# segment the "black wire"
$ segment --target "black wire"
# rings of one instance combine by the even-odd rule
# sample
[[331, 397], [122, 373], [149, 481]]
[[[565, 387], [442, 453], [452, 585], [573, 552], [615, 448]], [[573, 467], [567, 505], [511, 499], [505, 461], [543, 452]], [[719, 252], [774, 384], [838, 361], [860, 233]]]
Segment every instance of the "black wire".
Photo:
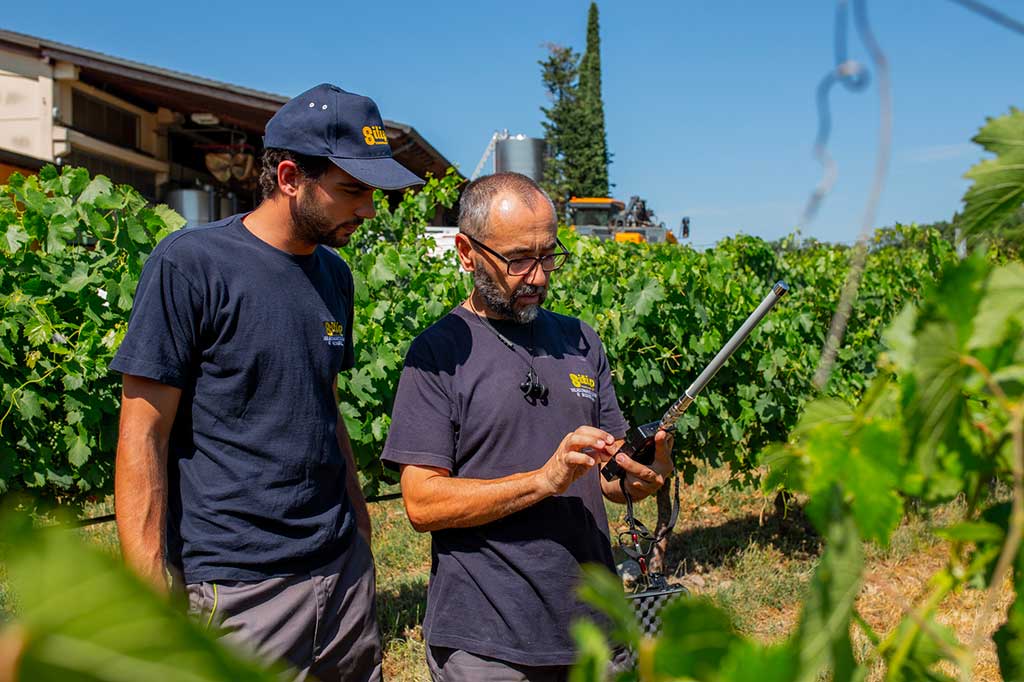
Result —
[[975, 0], [951, 0], [951, 1], [1008, 29], [1024, 35], [1024, 23], [1016, 20], [982, 3]]
[[[111, 514], [80, 520], [70, 524], [70, 527], [81, 528], [92, 526], [115, 521], [115, 514]], [[368, 503], [374, 503], [392, 500], [400, 498], [403, 494], [399, 492], [384, 495], [367, 497], [365, 501]]]

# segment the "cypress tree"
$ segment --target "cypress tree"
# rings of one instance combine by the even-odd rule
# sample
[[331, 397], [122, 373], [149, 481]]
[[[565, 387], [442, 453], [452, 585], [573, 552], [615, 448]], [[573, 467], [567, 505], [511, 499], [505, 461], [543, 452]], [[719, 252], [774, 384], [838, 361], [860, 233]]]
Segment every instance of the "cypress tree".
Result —
[[575, 188], [578, 194], [589, 196], [607, 196], [609, 191], [608, 168], [610, 158], [607, 148], [602, 90], [599, 23], [599, 12], [596, 2], [591, 2], [588, 14], [586, 49], [579, 66], [578, 98], [579, 118], [582, 124], [582, 136], [581, 145], [574, 156], [579, 164], [579, 186]]
[[542, 122], [547, 152], [542, 186], [552, 199], [560, 217], [564, 218], [566, 204], [571, 196], [579, 193], [580, 184], [578, 151], [583, 137], [578, 85], [579, 55], [572, 48], [549, 44], [549, 58], [540, 62], [544, 86], [552, 103], [550, 107], [541, 109], [547, 119]]

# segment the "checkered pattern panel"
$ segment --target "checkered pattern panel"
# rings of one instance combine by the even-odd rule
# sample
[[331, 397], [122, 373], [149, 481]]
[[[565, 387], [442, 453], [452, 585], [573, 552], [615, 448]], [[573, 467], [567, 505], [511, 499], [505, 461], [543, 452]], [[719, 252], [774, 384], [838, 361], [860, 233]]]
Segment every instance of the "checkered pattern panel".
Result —
[[642, 593], [630, 596], [639, 625], [643, 633], [654, 636], [661, 630], [661, 623], [659, 615], [661, 608], [670, 600], [682, 592], [660, 592], [646, 595]]
[[[660, 612], [662, 608], [674, 598], [689, 593], [681, 585], [664, 590], [627, 594], [633, 607], [639, 624], [644, 634], [653, 636], [659, 633], [661, 628]], [[618, 657], [613, 664], [613, 668], [621, 669], [635, 669], [637, 664], [636, 654], [631, 649], [621, 653], [621, 661]]]

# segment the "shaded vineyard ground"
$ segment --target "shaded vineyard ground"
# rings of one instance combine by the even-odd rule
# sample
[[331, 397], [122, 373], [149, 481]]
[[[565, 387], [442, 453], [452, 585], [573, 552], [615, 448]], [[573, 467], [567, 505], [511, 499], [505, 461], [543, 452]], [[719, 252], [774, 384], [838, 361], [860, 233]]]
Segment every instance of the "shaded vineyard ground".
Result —
[[[729, 611], [740, 631], [765, 642], [780, 641], [795, 628], [804, 592], [822, 549], [821, 541], [803, 515], [798, 500], [783, 519], [775, 513], [773, 502], [754, 489], [737, 490], [727, 486], [727, 470], [702, 468], [692, 486], [682, 488], [680, 518], [669, 544], [667, 563], [674, 573], [673, 581], [683, 584], [694, 593], [705, 595]], [[428, 538], [414, 532], [406, 520], [400, 501], [373, 505], [380, 616], [385, 648], [384, 669], [388, 679], [403, 682], [430, 680], [425, 666], [421, 622], [430, 567]], [[867, 544], [867, 571], [856, 607], [877, 633], [886, 634], [904, 616], [904, 609], [925, 591], [928, 579], [947, 557], [947, 547], [932, 534], [930, 529], [950, 524], [962, 514], [962, 507], [952, 503], [931, 518], [907, 517], [886, 549]], [[962, 641], [969, 641], [984, 593], [973, 589], [947, 599], [941, 607], [938, 621], [953, 628]], [[974, 678], [979, 682], [1000, 681], [994, 648], [989, 639], [979, 654]], [[640, 519], [652, 527], [657, 513], [652, 499], [638, 505]], [[618, 531], [622, 507], [607, 505], [613, 533]], [[1013, 595], [1008, 586], [1003, 594], [999, 613], [1004, 613]], [[1001, 623], [993, 621], [987, 630], [990, 635]]]
[[[756, 490], [729, 488], [727, 470], [702, 468], [693, 484], [682, 489], [680, 518], [669, 545], [667, 564], [673, 571], [673, 580], [729, 609], [739, 630], [764, 642], [780, 641], [795, 627], [804, 590], [820, 555], [822, 543], [802, 514], [798, 501], [787, 510], [785, 519], [776, 514], [773, 503]], [[400, 500], [370, 505], [374, 523], [374, 549], [378, 573], [378, 609], [385, 650], [384, 669], [387, 679], [399, 682], [428, 681], [421, 628], [430, 566], [428, 536], [414, 532], [407, 520]], [[903, 615], [904, 608], [923, 593], [928, 579], [945, 560], [946, 548], [929, 530], [957, 520], [962, 508], [953, 503], [929, 519], [912, 517], [904, 521], [888, 549], [867, 545], [868, 565], [857, 606], [864, 618], [880, 635], [894, 626]], [[944, 601], [938, 621], [953, 628], [962, 642], [970, 639], [983, 593], [968, 590]], [[993, 646], [988, 641], [979, 656], [974, 679], [994, 682], [1000, 680]], [[115, 526], [108, 524], [81, 531], [90, 541], [114, 553], [118, 551]], [[0, 565], [0, 612], [8, 612], [15, 607]], [[656, 515], [653, 499], [638, 505], [640, 519], [653, 524]], [[613, 533], [621, 522], [621, 507], [608, 505]], [[90, 507], [87, 514], [93, 516], [111, 512], [109, 503]], [[999, 612], [1003, 613], [1013, 594], [1008, 587], [1004, 592]], [[990, 634], [1000, 623], [992, 622], [987, 630]]]

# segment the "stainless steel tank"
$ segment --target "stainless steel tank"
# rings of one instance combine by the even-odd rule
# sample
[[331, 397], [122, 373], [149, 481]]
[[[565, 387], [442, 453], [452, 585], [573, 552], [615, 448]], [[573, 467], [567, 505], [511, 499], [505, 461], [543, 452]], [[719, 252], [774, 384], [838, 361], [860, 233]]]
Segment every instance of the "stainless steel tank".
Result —
[[219, 211], [218, 215], [218, 219], [226, 218], [238, 212], [237, 201], [235, 194], [232, 192], [227, 192], [229, 193], [219, 195], [218, 202]]
[[543, 178], [545, 144], [543, 140], [520, 134], [497, 140], [495, 150], [495, 172], [516, 172], [526, 175], [539, 183]]
[[168, 206], [185, 218], [189, 226], [212, 222], [214, 218], [211, 213], [211, 203], [212, 192], [207, 190], [195, 188], [181, 188], [168, 191], [165, 200]]

